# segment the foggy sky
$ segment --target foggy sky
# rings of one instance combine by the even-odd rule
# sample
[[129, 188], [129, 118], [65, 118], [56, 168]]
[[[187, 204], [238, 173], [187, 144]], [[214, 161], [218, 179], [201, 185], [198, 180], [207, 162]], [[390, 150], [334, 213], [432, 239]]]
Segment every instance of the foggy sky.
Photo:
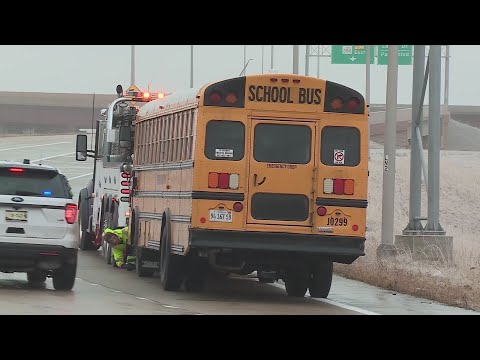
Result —
[[[0, 91], [80, 93], [114, 94], [116, 85], [121, 83], [125, 90], [130, 84], [130, 45], [0, 45]], [[152, 91], [172, 92], [188, 88], [190, 84], [190, 45], [136, 45], [135, 50], [135, 82], [142, 90], [148, 88]], [[477, 87], [480, 82], [480, 72], [477, 68], [480, 57], [480, 45], [451, 45], [450, 50], [450, 84], [449, 103], [455, 105], [480, 105]], [[238, 76], [243, 68], [243, 45], [194, 45], [194, 87], [200, 86], [208, 82], [225, 78]], [[365, 65], [332, 65], [329, 58], [321, 58], [320, 63], [320, 77], [349, 86], [365, 95]], [[371, 103], [385, 103], [386, 79], [387, 66], [371, 65]], [[398, 103], [411, 103], [412, 66], [399, 66]], [[274, 45], [274, 68], [280, 72], [292, 73], [292, 45]], [[262, 73], [262, 45], [247, 45], [247, 60], [253, 58], [247, 69], [247, 74]], [[264, 56], [264, 73], [270, 68], [270, 45], [266, 45]], [[300, 45], [300, 73], [304, 75], [305, 55], [305, 45]], [[317, 76], [317, 60], [312, 58], [310, 62], [310, 75]], [[442, 59], [442, 94], [441, 101], [443, 104], [443, 89], [444, 59]], [[428, 102], [428, 94], [424, 101]]]

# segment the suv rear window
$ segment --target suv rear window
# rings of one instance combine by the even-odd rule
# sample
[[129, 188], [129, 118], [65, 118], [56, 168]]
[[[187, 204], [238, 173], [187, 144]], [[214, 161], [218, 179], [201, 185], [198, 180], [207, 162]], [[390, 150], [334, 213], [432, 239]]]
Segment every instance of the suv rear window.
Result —
[[25, 168], [6, 167], [8, 168], [0, 168], [0, 195], [7, 195], [32, 196], [42, 197], [61, 198], [70, 198], [69, 189], [67, 188], [66, 179], [62, 179], [62, 175], [55, 171], [40, 170]]

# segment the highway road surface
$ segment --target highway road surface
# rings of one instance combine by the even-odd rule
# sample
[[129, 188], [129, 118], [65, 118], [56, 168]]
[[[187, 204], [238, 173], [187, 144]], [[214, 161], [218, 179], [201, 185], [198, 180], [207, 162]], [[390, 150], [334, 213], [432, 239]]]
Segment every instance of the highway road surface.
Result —
[[[384, 290], [358, 282], [335, 276], [328, 299], [315, 299], [308, 296], [300, 299], [287, 297], [282, 283], [270, 284], [260, 284], [254, 276], [225, 278], [220, 276], [209, 277], [206, 290], [202, 293], [168, 292], [162, 290], [158, 276], [150, 278], [138, 278], [135, 273], [111, 267], [104, 262], [102, 251], [92, 252], [79, 252], [79, 260], [76, 283], [72, 292], [54, 291], [50, 278], [42, 287], [33, 288], [28, 285], [25, 274], [20, 273], [10, 274], [0, 273], [0, 314], [166, 314], [173, 315], [262, 314], [295, 315], [300, 314], [325, 315], [442, 314], [478, 314], [478, 313], [448, 306], [421, 299]], [[0, 160], [23, 161], [26, 157], [32, 162], [58, 167], [70, 180], [76, 199], [79, 191], [87, 182], [92, 172], [92, 158], [85, 162], [75, 162], [75, 135], [58, 135], [56, 136], [34, 136], [0, 137]]]

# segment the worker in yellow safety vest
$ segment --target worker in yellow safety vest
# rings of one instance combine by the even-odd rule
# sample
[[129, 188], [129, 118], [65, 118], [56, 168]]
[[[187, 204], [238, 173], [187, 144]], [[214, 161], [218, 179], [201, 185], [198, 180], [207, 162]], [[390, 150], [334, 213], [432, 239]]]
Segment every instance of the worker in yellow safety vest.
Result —
[[136, 256], [128, 254], [128, 251], [130, 247], [127, 243], [128, 239], [128, 226], [123, 228], [113, 229], [107, 228], [102, 234], [103, 239], [112, 246], [112, 252], [115, 263], [117, 267], [126, 269], [129, 271], [135, 269], [136, 260]]

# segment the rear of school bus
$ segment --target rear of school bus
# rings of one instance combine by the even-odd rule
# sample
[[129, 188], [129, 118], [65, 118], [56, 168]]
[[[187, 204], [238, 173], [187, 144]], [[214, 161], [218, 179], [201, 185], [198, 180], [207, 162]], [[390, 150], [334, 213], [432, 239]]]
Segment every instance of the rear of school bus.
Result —
[[366, 221], [368, 164], [368, 115], [364, 99], [358, 92], [339, 84], [319, 79], [289, 74], [270, 74], [235, 78], [212, 84], [201, 90], [196, 128], [192, 212], [189, 247], [201, 257], [206, 258], [211, 266], [222, 271], [246, 274], [257, 271], [259, 280], [267, 282], [283, 279], [289, 296], [304, 296], [307, 290], [315, 297], [326, 297], [330, 290], [333, 262], [350, 263], [364, 254]]

